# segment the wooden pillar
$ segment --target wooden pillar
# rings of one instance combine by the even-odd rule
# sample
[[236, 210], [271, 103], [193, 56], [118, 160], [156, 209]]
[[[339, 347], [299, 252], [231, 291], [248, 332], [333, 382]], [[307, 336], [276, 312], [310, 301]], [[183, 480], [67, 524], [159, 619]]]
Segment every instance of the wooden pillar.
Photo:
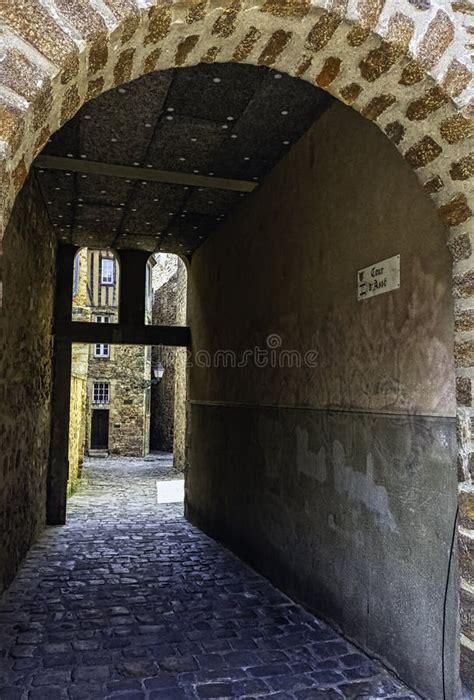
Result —
[[146, 266], [151, 253], [142, 251], [125, 249], [120, 251], [120, 285], [119, 318], [120, 324], [127, 326], [131, 326], [142, 327], [145, 323], [145, 299], [146, 277]]
[[[52, 400], [51, 411], [51, 431], [47, 486], [47, 524], [52, 525], [64, 524], [66, 519], [66, 503], [69, 468], [68, 455], [69, 435], [71, 369], [72, 342], [70, 338], [58, 337], [54, 335]], [[77, 248], [67, 245], [59, 245], [57, 253], [57, 263], [55, 305], [55, 323], [63, 323], [71, 320], [72, 310], [73, 276], [74, 259]]]

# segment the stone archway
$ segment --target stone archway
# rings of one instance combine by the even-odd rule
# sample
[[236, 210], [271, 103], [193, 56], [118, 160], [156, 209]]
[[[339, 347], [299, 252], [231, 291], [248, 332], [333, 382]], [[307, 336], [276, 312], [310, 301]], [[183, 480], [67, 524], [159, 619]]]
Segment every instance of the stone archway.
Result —
[[473, 545], [472, 424], [472, 398], [474, 265], [471, 244], [472, 214], [469, 204], [473, 158], [467, 147], [471, 131], [468, 106], [467, 30], [463, 22], [469, 11], [468, 3], [458, 2], [447, 7], [424, 0], [395, 1], [369, 0], [286, 0], [225, 0], [76, 0], [5, 0], [1, 9], [3, 53], [0, 69], [0, 155], [1, 232], [5, 227], [16, 196], [22, 186], [31, 163], [50, 137], [90, 98], [151, 71], [202, 62], [231, 61], [269, 66], [317, 84], [376, 123], [394, 142], [433, 199], [442, 222], [449, 228], [448, 243], [454, 258], [454, 292], [456, 300], [456, 344], [460, 498], [460, 534], [462, 646], [466, 665], [474, 666], [474, 644], [471, 617], [474, 577], [471, 553]]

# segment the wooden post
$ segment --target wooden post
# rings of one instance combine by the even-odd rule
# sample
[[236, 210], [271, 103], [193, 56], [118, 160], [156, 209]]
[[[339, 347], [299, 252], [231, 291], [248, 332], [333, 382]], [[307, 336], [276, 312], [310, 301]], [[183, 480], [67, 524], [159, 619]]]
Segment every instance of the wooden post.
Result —
[[[55, 336], [54, 340], [52, 397], [51, 414], [51, 430], [47, 486], [47, 524], [52, 525], [64, 524], [66, 520], [66, 505], [69, 464], [68, 458], [69, 436], [71, 371], [72, 342], [69, 338], [59, 338]], [[72, 312], [73, 274], [74, 259], [77, 248], [67, 245], [59, 245], [57, 253], [57, 265], [55, 303], [55, 320], [61, 322], [71, 321]]]
[[120, 259], [120, 285], [119, 308], [119, 320], [121, 325], [141, 327], [145, 324], [145, 301], [146, 279], [146, 266], [151, 253], [135, 250], [125, 249], [119, 251]]

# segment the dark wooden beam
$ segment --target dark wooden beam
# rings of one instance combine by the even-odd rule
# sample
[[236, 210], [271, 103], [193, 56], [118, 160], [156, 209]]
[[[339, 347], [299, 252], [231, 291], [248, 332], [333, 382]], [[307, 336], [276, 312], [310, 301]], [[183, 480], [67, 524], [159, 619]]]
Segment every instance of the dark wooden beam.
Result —
[[[47, 478], [47, 492], [46, 515], [47, 524], [52, 525], [64, 524], [66, 519], [67, 486], [69, 471], [68, 449], [69, 445], [70, 392], [71, 378], [71, 355], [72, 345], [68, 338], [55, 336], [54, 341], [52, 395], [51, 410], [52, 414], [49, 458]], [[71, 246], [59, 245], [57, 253], [56, 271], [55, 316], [59, 323], [65, 323], [71, 318], [72, 308], [73, 274], [74, 259], [77, 248]]]
[[163, 345], [183, 347], [188, 347], [191, 343], [191, 333], [189, 327], [183, 326], [174, 326], [130, 325], [110, 323], [106, 324], [100, 323], [57, 321], [54, 327], [55, 337], [59, 340], [75, 343], [93, 344], [98, 343], [132, 345]]
[[251, 192], [257, 187], [257, 183], [249, 181], [222, 178], [149, 168], [144, 168], [70, 158], [63, 158], [54, 156], [40, 155], [34, 162], [34, 167], [44, 169], [67, 171], [77, 173], [121, 178], [196, 187], [219, 189], [240, 192]]
[[146, 284], [146, 267], [151, 253], [143, 251], [130, 249], [119, 250], [120, 266], [119, 317], [119, 322], [125, 326], [135, 326], [139, 327], [145, 324], [145, 306]]

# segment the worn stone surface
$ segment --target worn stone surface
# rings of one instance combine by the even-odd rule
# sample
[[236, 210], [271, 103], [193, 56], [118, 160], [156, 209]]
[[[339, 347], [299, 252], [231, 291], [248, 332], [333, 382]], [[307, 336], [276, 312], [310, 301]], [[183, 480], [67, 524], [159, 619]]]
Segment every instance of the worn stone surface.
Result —
[[218, 697], [331, 698], [342, 700], [359, 696], [415, 700], [418, 696], [324, 623], [303, 610], [221, 546], [184, 520], [181, 505], [156, 505], [156, 480], [176, 478], [170, 454], [151, 459], [114, 459], [87, 461], [84, 480], [69, 503], [69, 518], [67, 526], [48, 529], [27, 558], [15, 582], [0, 602], [1, 644], [4, 654], [0, 659], [0, 698], [98, 698], [189, 699]]
[[470, 218], [472, 211], [465, 194], [459, 194], [453, 198], [450, 202], [440, 207], [439, 210], [440, 219], [445, 225], [455, 227], [463, 223]]
[[70, 416], [69, 431], [69, 451], [68, 455], [69, 465], [68, 492], [72, 493], [75, 489], [78, 481], [81, 477], [86, 444], [87, 418], [87, 362], [89, 351], [87, 346], [80, 346], [74, 345], [73, 352], [71, 382]]
[[[189, 432], [187, 408], [188, 404], [188, 348], [177, 348], [176, 353], [175, 409], [174, 414], [174, 439], [173, 450], [175, 467], [181, 471], [185, 471], [189, 466], [187, 462], [187, 437]], [[188, 325], [187, 311], [188, 307], [188, 274], [184, 264], [178, 266], [177, 295], [177, 315], [176, 322], [180, 325]]]
[[[176, 348], [156, 346], [152, 350], [152, 363], [155, 367], [160, 362], [164, 369], [163, 377], [158, 385], [152, 387], [151, 399], [152, 405], [151, 410], [150, 443], [152, 449], [173, 452], [175, 389], [175, 364]], [[160, 254], [156, 258], [156, 264], [153, 270], [153, 300], [152, 319], [153, 325], [175, 325], [177, 314], [176, 304], [178, 259], [176, 255]]]
[[[101, 407], [109, 410], [109, 450], [110, 454], [141, 455], [147, 454], [149, 450], [149, 406], [147, 399], [150, 389], [146, 382], [151, 378], [151, 350], [141, 346], [114, 345], [111, 349], [111, 358], [109, 362], [93, 357], [92, 346], [90, 351], [88, 379], [88, 410], [96, 408], [91, 402], [93, 382], [108, 381], [110, 385], [110, 405]], [[89, 436], [88, 447], [91, 448], [89, 425]]]
[[372, 99], [363, 109], [361, 113], [366, 118], [372, 121], [376, 121], [380, 116], [384, 112], [396, 102], [395, 96], [391, 94], [382, 94]]
[[51, 334], [55, 269], [56, 240], [47, 216], [35, 181], [31, 178], [19, 198], [3, 241], [3, 248], [0, 257], [0, 335], [0, 593], [11, 580], [19, 563], [44, 526], [46, 499], [46, 473], [49, 447], [52, 338]]
[[443, 138], [450, 143], [455, 143], [469, 137], [473, 132], [472, 122], [467, 118], [460, 114], [448, 118], [441, 123], [440, 128], [440, 132]]
[[[84, 458], [87, 446], [88, 416], [87, 406], [88, 400], [87, 386], [89, 355], [89, 345], [73, 344], [71, 352], [71, 386], [68, 459], [69, 463], [68, 488], [69, 495], [74, 491], [81, 476]], [[86, 274], [80, 274], [81, 269], [87, 269], [88, 255], [88, 248], [82, 248], [77, 253], [73, 284], [73, 319], [77, 321], [91, 321], [88, 279]]]
[[439, 10], [428, 26], [419, 46], [418, 55], [418, 59], [422, 66], [427, 69], [431, 68], [436, 65], [454, 39], [455, 31], [454, 23], [447, 13]]
[[442, 152], [442, 148], [435, 140], [428, 136], [422, 139], [413, 146], [409, 148], [405, 154], [405, 157], [408, 163], [415, 169], [420, 168], [430, 163], [437, 158], [438, 155]]
[[[184, 466], [184, 451], [186, 383], [186, 368], [181, 361], [183, 350], [179, 348], [163, 346], [157, 346], [152, 349], [152, 366], [162, 363], [164, 374], [160, 384], [152, 386], [151, 403], [150, 445], [152, 449], [173, 452], [175, 456], [175, 465], [182, 470]], [[177, 256], [165, 254], [156, 256], [156, 264], [153, 269], [153, 312], [152, 319], [154, 325], [186, 325], [186, 271], [183, 263]]]
[[340, 95], [343, 101], [347, 104], [351, 105], [358, 97], [362, 91], [362, 87], [356, 83], [352, 83], [340, 89]]

